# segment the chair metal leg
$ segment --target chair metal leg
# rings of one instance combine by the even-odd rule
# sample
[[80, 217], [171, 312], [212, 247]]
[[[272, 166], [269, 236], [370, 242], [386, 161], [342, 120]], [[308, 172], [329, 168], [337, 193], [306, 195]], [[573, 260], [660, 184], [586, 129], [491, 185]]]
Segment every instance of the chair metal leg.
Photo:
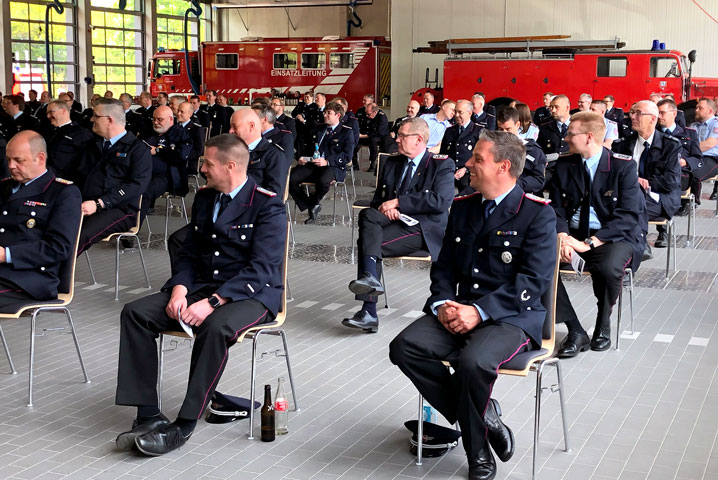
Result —
[[288, 347], [286, 337], [286, 332], [281, 328], [277, 330], [282, 340], [284, 350], [285, 360], [287, 367], [288, 374], [292, 396], [294, 403], [294, 411], [299, 413], [300, 409], [298, 402], [298, 398], [296, 392], [295, 387], [288, 350]]
[[423, 409], [424, 401], [423, 396], [419, 393], [419, 404], [417, 420], [418, 421], [417, 428], [417, 458], [416, 465], [421, 467], [422, 463], [423, 443]]
[[352, 199], [355, 200], [356, 200], [356, 193], [355, 180], [355, 176], [353, 166], [350, 168], [350, 172], [352, 184], [353, 194]]
[[187, 210], [186, 206], [185, 199], [184, 197], [180, 197], [182, 210], [186, 225], [187, 224], [189, 223]]
[[560, 405], [561, 409], [563, 431], [565, 448], [564, 449], [565, 452], [570, 452], [569, 440], [568, 431], [568, 426], [566, 418], [566, 414], [565, 399], [561, 366], [559, 361], [561, 360], [557, 359], [553, 364], [555, 366], [557, 375]]
[[166, 197], [166, 213], [165, 217], [164, 238], [165, 250], [168, 250], [168, 226], [169, 218], [171, 210], [171, 201], [170, 197]]
[[35, 347], [36, 325], [36, 317], [39, 309], [34, 311], [31, 317], [30, 342], [30, 348], [28, 392], [28, 397], [27, 406], [29, 407], [33, 406], [33, 382], [34, 360]]
[[136, 238], [138, 245], [138, 251], [139, 253], [142, 266], [146, 280], [147, 284], [147, 288], [150, 289], [151, 287], [148, 274], [146, 267], [139, 237], [135, 235], [134, 237]]
[[285, 202], [285, 207], [288, 220], [288, 225], [291, 241], [291, 243], [294, 247], [295, 243], [295, 237], [293, 228], [292, 223], [292, 214], [291, 209], [289, 206], [289, 201]]
[[119, 285], [120, 263], [120, 243], [122, 235], [116, 236], [116, 261], [115, 284], [115, 301], [119, 301]]
[[619, 348], [619, 344], [621, 333], [622, 308], [623, 298], [623, 288], [624, 290], [623, 282], [623, 278], [621, 278], [621, 283], [618, 296], [618, 310], [617, 314], [616, 337], [616, 343], [615, 348], [618, 352]]
[[536, 479], [536, 474], [537, 454], [539, 437], [540, 421], [540, 410], [542, 391], [542, 379], [544, 362], [540, 362], [536, 368], [536, 372], [537, 376], [536, 383], [535, 408], [534, 421], [534, 433], [533, 450], [532, 473], [532, 479]]
[[145, 219], [144, 225], [145, 224], [146, 224], [148, 232], [147, 245], [148, 250], [150, 248], [151, 240], [152, 233], [150, 224], [149, 215], [147, 215]]
[[668, 245], [666, 259], [666, 269], [665, 276], [667, 280], [669, 279], [670, 261], [671, 258], [672, 242], [671, 225], [669, 221], [666, 226], [667, 230], [668, 238]]
[[381, 282], [384, 287], [385, 307], [385, 308], [389, 308], [388, 303], [388, 291], [386, 285], [384, 271], [383, 265], [382, 264]]
[[673, 240], [673, 269], [675, 273], [677, 270], [677, 231], [675, 223], [674, 223], [672, 219], [671, 224], [671, 233]]
[[633, 271], [629, 267], [628, 271], [629, 279], [629, 301], [631, 321], [631, 335], [635, 335], [634, 322], [633, 299], [634, 284], [633, 281]]
[[333, 222], [332, 226], [336, 226], [336, 207], [337, 187], [337, 183], [336, 181], [333, 185], [333, 215], [332, 213], [333, 218]]
[[162, 390], [163, 370], [163, 366], [164, 354], [163, 349], [164, 339], [164, 335], [160, 333], [158, 345], [159, 345], [158, 358], [158, 370], [157, 389], [158, 407], [161, 411], [162, 405]]
[[289, 283], [289, 281], [287, 278], [286, 292], [287, 291], [286, 296], [287, 294], [287, 302], [293, 301], [294, 300], [292, 294], [291, 296], [291, 291]]
[[255, 390], [256, 374], [256, 358], [258, 338], [261, 334], [263, 330], [258, 330], [253, 337], [252, 350], [251, 372], [250, 393], [250, 411], [249, 426], [248, 439], [253, 441], [254, 415]]
[[85, 383], [91, 383], [91, 379], [90, 381], [83, 358], [79, 342], [71, 315], [69, 309], [63, 308], [67, 316], [68, 322], [69, 323], [73, 339], [76, 349], [83, 374], [85, 379]]
[[9, 366], [10, 366], [11, 374], [17, 374], [17, 372], [14, 366], [7, 341], [1, 326], [0, 327], [0, 340], [2, 341], [5, 353], [8, 360]]
[[349, 199], [347, 186], [345, 182], [343, 185], [347, 209], [348, 217], [352, 215], [352, 211]]
[[84, 254], [86, 258], [88, 266], [91, 276], [93, 284], [97, 284], [94, 273], [91, 263], [88, 250], [84, 250]]

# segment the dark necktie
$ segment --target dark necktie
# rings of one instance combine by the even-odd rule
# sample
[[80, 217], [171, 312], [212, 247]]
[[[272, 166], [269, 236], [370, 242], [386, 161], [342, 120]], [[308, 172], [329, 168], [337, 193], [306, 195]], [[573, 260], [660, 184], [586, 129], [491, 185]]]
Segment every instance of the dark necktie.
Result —
[[220, 216], [230, 202], [232, 197], [228, 194], [223, 193], [220, 197], [220, 204], [217, 216], [217, 218]]
[[579, 217], [579, 228], [578, 226], [579, 234], [578, 239], [581, 240], [589, 237], [590, 230], [589, 225], [590, 221], [591, 185], [592, 187], [590, 173], [585, 162], [584, 163], [584, 194]]
[[567, 130], [568, 127], [567, 126], [565, 123], [562, 123], [560, 129], [562, 139], [564, 137], [565, 137]]
[[640, 157], [639, 162], [639, 177], [645, 178], [645, 171], [646, 165], [648, 161], [650, 145], [647, 141], [643, 143], [644, 149]]
[[465, 129], [463, 126], [459, 126], [458, 130], [459, 134], [459, 138], [462, 135]]
[[483, 216], [484, 220], [487, 220], [496, 204], [495, 200], [484, 200], [482, 204], [483, 210]]
[[408, 159], [404, 171], [404, 175], [402, 181], [398, 190], [397, 195], [402, 195], [406, 194], [409, 189], [412, 177], [412, 169], [413, 163], [411, 159]]
[[108, 152], [111, 147], [111, 142], [108, 140], [104, 140], [103, 144], [102, 151], [103, 154]]

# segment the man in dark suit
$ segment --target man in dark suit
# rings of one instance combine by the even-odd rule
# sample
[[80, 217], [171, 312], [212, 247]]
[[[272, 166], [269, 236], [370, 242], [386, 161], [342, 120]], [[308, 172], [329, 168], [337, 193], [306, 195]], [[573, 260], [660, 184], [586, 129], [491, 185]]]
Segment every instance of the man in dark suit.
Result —
[[496, 111], [494, 107], [486, 104], [484, 92], [476, 92], [472, 97], [471, 102], [473, 108], [471, 118], [472, 121], [482, 127], [492, 131], [496, 130]]
[[70, 98], [71, 102], [71, 112], [73, 112], [77, 114], [77, 115], [81, 115], [83, 111], [83, 107], [81, 103], [75, 99], [75, 95], [73, 91], [69, 91], [67, 92], [66, 92]]
[[435, 97], [432, 92], [427, 90], [423, 95], [422, 104], [419, 109], [418, 116], [429, 114], [435, 114], [439, 112], [441, 106], [433, 104]]
[[134, 225], [140, 196], [146, 189], [152, 176], [152, 163], [149, 148], [133, 134], [125, 130], [125, 115], [123, 103], [115, 98], [98, 99], [94, 111], [94, 119], [93, 130], [100, 138], [85, 151], [79, 167], [72, 177], [76, 182], [82, 193], [82, 212], [84, 217], [78, 250], [78, 254], [112, 233], [126, 231]]
[[563, 284], [559, 278], [557, 301], [557, 321], [566, 322], [568, 334], [557, 354], [561, 358], [570, 358], [585, 350], [604, 351], [610, 348], [610, 316], [621, 289], [625, 266], [630, 264], [635, 272], [640, 264], [645, 246], [645, 236], [642, 226], [645, 222], [645, 199], [640, 189], [636, 167], [630, 156], [614, 153], [602, 146], [606, 128], [602, 116], [593, 112], [581, 112], [572, 116], [566, 137], [572, 154], [558, 158], [548, 187], [552, 205], [556, 212], [556, 228], [562, 239], [561, 257], [563, 262], [570, 262], [574, 255], [579, 255], [585, 262], [585, 269], [590, 271], [594, 294], [597, 299], [598, 313], [591, 341], [579, 321]]
[[547, 156], [552, 153], [562, 154], [569, 152], [568, 143], [564, 140], [570, 121], [570, 101], [566, 95], [560, 94], [553, 98], [549, 106], [549, 110], [551, 114], [551, 118], [539, 126], [539, 134], [537, 142]]
[[286, 173], [288, 171], [294, 158], [294, 139], [290, 131], [283, 128], [283, 125], [277, 126], [276, 116], [274, 111], [270, 104], [264, 103], [256, 103], [250, 107], [254, 110], [258, 117], [260, 122], [261, 136], [269, 142], [277, 145], [286, 158]]
[[0, 182], [0, 210], [4, 211], [0, 218], [0, 313], [15, 312], [22, 305], [38, 300], [50, 300], [57, 297], [62, 265], [72, 257], [81, 217], [80, 207], [81, 199], [79, 190], [70, 182], [58, 179], [46, 167], [47, 154], [44, 140], [37, 132], [24, 131], [15, 135], [7, 145], [7, 154], [11, 176]]
[[[519, 187], [526, 192], [542, 196], [542, 193], [545, 180], [545, 172], [547, 164], [547, 160], [546, 156], [538, 145], [532, 138], [522, 139], [526, 150], [526, 159], [523, 171], [517, 183]], [[513, 107], [507, 107], [498, 114], [497, 125], [499, 131], [506, 131], [518, 136], [519, 134], [520, 120], [519, 111]]]
[[122, 102], [125, 114], [125, 130], [133, 134], [137, 137], [141, 137], [143, 130], [143, 119], [141, 115], [130, 108], [134, 102], [133, 97], [127, 93], [121, 93], [118, 99]]
[[366, 106], [366, 111], [367, 125], [365, 134], [360, 133], [359, 138], [360, 143], [369, 146], [369, 156], [370, 164], [367, 171], [374, 171], [379, 151], [379, 148], [384, 138], [388, 136], [389, 132], [388, 120], [386, 115], [376, 104], [372, 103]]
[[207, 111], [200, 107], [202, 107], [201, 101], [199, 95], [191, 95], [188, 100], [191, 105], [193, 109], [192, 118], [193, 122], [200, 124], [201, 126], [209, 128], [210, 124], [210, 117]]
[[225, 108], [217, 103], [217, 92], [211, 89], [204, 91], [207, 99], [206, 112], [208, 113], [210, 125], [210, 135], [211, 137], [228, 132], [222, 130], [225, 124], [227, 123], [225, 117], [227, 113]]
[[198, 123], [192, 121], [192, 105], [188, 102], [182, 102], [177, 108], [177, 124], [183, 128], [187, 133], [192, 141], [192, 149], [188, 157], [187, 164], [187, 170], [189, 175], [195, 174], [198, 170], [199, 157], [203, 154], [207, 130]]
[[383, 145], [381, 151], [387, 153], [395, 153], [397, 150], [397, 145], [396, 140], [398, 131], [402, 123], [407, 119], [417, 117], [420, 105], [416, 100], [410, 100], [407, 106], [405, 116], [395, 119], [391, 127], [390, 132]]
[[615, 104], [615, 97], [612, 95], [606, 95], [603, 100], [606, 104], [606, 108], [605, 118], [606, 118], [617, 123], [618, 129], [619, 137], [623, 138], [627, 136], [631, 133], [630, 124], [626, 123], [625, 115], [623, 109], [614, 106]]
[[25, 104], [23, 97], [19, 95], [4, 95], [2, 102], [3, 111], [8, 115], [0, 123], [0, 134], [8, 141], [16, 134], [22, 131], [26, 130], [39, 131], [39, 121], [34, 117], [23, 112]]
[[229, 106], [227, 98], [224, 94], [219, 94], [217, 97], [217, 104], [221, 106], [225, 110], [224, 123], [222, 128], [222, 132], [229, 132], [230, 126], [230, 121], [231, 117], [235, 111], [233, 107]]
[[543, 101], [544, 105], [536, 109], [533, 116], [533, 123], [536, 125], [540, 125], [551, 118], [551, 114], [549, 110], [549, 106], [551, 101], [554, 96], [553, 92], [547, 92], [543, 94]]
[[375, 99], [373, 94], [365, 94], [362, 99], [362, 106], [357, 111], [355, 116], [358, 122], [360, 135], [361, 134], [367, 135], [368, 125], [369, 121], [367, 115], [367, 105], [375, 103]]
[[32, 116], [36, 116], [36, 113], [42, 104], [37, 98], [38, 94], [36, 90], [32, 89], [28, 91], [29, 100], [25, 104], [24, 112]]
[[[670, 219], [680, 207], [680, 176], [681, 170], [680, 163], [682, 148], [679, 140], [656, 129], [659, 113], [658, 108], [655, 103], [646, 100], [637, 102], [629, 113], [631, 120], [633, 132], [628, 138], [616, 140], [613, 144], [612, 151], [632, 158], [638, 172], [638, 181], [645, 195], [647, 220]], [[665, 226], [658, 226], [658, 237], [655, 244], [656, 248], [665, 248], [668, 244], [668, 238]], [[644, 226], [644, 234], [648, 231], [647, 222]], [[647, 257], [650, 258], [650, 247], [647, 247]]]
[[155, 108], [153, 105], [153, 100], [151, 94], [148, 92], [142, 92], [139, 96], [138, 101], [141, 107], [135, 109], [134, 113], [139, 116], [140, 126], [138, 137], [143, 139], [147, 139], [154, 134], [153, 125], [153, 115]]
[[47, 110], [47, 116], [54, 130], [46, 137], [48, 157], [47, 164], [58, 177], [65, 178], [72, 177], [74, 171], [79, 167], [80, 161], [84, 153], [94, 142], [94, 137], [90, 131], [71, 121], [69, 107], [64, 101], [56, 100], [49, 103]]
[[[397, 142], [400, 155], [390, 157], [381, 169], [382, 174], [369, 209], [361, 210], [359, 217], [359, 237], [357, 242], [359, 254], [357, 278], [349, 284], [349, 288], [364, 305], [352, 318], [344, 318], [342, 325], [373, 333], [378, 330], [378, 317], [376, 309], [377, 296], [384, 292], [380, 281], [383, 257], [409, 255], [418, 251], [427, 250], [435, 260], [440, 248], [453, 194], [454, 164], [446, 155], [434, 155], [425, 148], [429, 135], [428, 125], [421, 117], [406, 120], [398, 132]], [[400, 215], [411, 217], [412, 221]]]
[[[492, 480], [496, 473], [496, 464], [489, 445], [505, 463], [514, 453], [513, 433], [500, 421], [498, 401], [490, 398], [500, 366], [518, 354], [535, 348], [541, 344], [543, 326], [547, 313], [541, 299], [553, 277], [556, 255], [555, 215], [545, 200], [524, 193], [515, 183], [523, 170], [525, 152], [521, 140], [512, 133], [485, 131], [466, 166], [470, 172], [471, 186], [478, 192], [454, 201], [439, 256], [431, 270], [431, 294], [424, 306], [425, 315], [403, 330], [390, 344], [390, 358], [414, 384], [427, 401], [451, 423], [458, 421], [469, 466], [468, 479], [473, 480]], [[441, 362], [450, 361], [455, 373], [451, 373]]]
[[[301, 211], [309, 210], [309, 218], [304, 222], [310, 224], [315, 222], [321, 207], [321, 200], [328, 191], [333, 180], [343, 181], [346, 175], [346, 166], [350, 164], [354, 148], [354, 135], [352, 129], [345, 125], [341, 125], [340, 121], [344, 114], [343, 107], [338, 103], [330, 103], [325, 108], [324, 117], [326, 124], [315, 131], [311, 144], [315, 146], [315, 150], [318, 154], [318, 158], [306, 157], [299, 157], [299, 164], [294, 167], [290, 175], [289, 191], [297, 206]], [[308, 196], [300, 185], [303, 182], [315, 182], [315, 189], [312, 195]]]
[[[198, 191], [194, 201], [189, 234], [184, 236], [173, 266], [174, 273], [158, 293], [127, 304], [122, 311], [116, 404], [137, 407], [137, 416], [130, 430], [119, 435], [115, 441], [119, 449], [127, 450], [135, 448], [146, 455], [162, 455], [180, 447], [189, 439], [220, 379], [226, 364], [228, 351], [243, 331], [249, 327], [272, 321], [280, 309], [283, 287], [282, 268], [287, 224], [285, 210], [281, 197], [258, 186], [247, 174], [249, 153], [244, 142], [231, 135], [220, 135], [208, 141], [202, 171], [207, 179], [207, 187]], [[186, 395], [176, 420], [171, 423], [160, 411], [157, 399], [157, 337], [159, 332], [179, 329], [178, 321], [191, 327], [195, 336]]]
[[472, 103], [467, 100], [463, 99], [456, 102], [454, 121], [455, 119], [455, 124], [447, 128], [442, 139], [439, 153], [448, 156], [454, 160], [455, 164], [455, 170], [454, 175], [456, 188], [460, 192], [464, 191], [469, 185], [470, 177], [465, 164], [473, 155], [473, 150], [478, 141], [481, 132], [483, 127], [471, 120], [472, 114]]
[[296, 141], [297, 136], [296, 123], [295, 119], [289, 116], [284, 113], [285, 107], [285, 102], [283, 98], [278, 97], [274, 97], [271, 101], [271, 106], [275, 113], [276, 117], [275, 127], [277, 122], [282, 124], [284, 129], [290, 131], [293, 137], [293, 140]]

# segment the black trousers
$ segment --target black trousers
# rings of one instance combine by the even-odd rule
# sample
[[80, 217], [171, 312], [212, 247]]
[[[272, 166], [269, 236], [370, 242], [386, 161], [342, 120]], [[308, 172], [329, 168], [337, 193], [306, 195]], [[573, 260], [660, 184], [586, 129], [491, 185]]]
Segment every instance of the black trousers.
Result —
[[[449, 332], [435, 317], [423, 316], [404, 329], [390, 344], [390, 358], [412, 382], [427, 401], [451, 423], [458, 421], [461, 429], [463, 445], [467, 455], [476, 454], [486, 445], [487, 427], [483, 419], [500, 366], [517, 354], [532, 349], [531, 341], [523, 330], [513, 325], [501, 323], [481, 323], [469, 333], [460, 335]], [[455, 373], [451, 374], [441, 361], [450, 361]]]
[[[307, 164], [295, 166], [291, 171], [289, 182], [289, 192], [298, 207], [301, 211], [312, 208], [317, 205], [330, 189], [331, 183], [335, 179], [334, 170], [331, 166], [320, 167], [308, 162]], [[311, 182], [315, 183], [315, 188], [313, 194], [310, 190], [310, 195], [306, 194], [304, 187], [299, 185], [304, 182]]]
[[703, 156], [703, 166], [691, 172], [691, 179], [690, 184], [691, 192], [695, 195], [697, 204], [700, 204], [700, 200], [702, 181], [712, 177], [718, 174], [718, 157]]
[[[585, 260], [585, 269], [590, 272], [594, 294], [597, 300], [598, 313], [596, 323], [596, 327], [603, 324], [610, 325], [610, 317], [622, 286], [624, 268], [629, 265], [633, 252], [632, 247], [625, 241], [614, 243], [607, 243], [579, 255]], [[559, 276], [557, 295], [557, 315], [556, 319], [558, 323], [566, 321], [579, 320], [573, 307], [561, 278]]]
[[23, 306], [36, 301], [36, 299], [13, 282], [6, 279], [0, 279], [0, 313], [15, 313]]
[[[116, 404], [135, 406], [157, 406], [158, 349], [156, 340], [160, 332], [180, 329], [177, 321], [166, 315], [165, 308], [170, 298], [170, 292], [160, 292], [126, 304], [121, 314], [121, 325]], [[217, 308], [199, 327], [194, 327], [195, 339], [191, 356], [189, 377], [186, 395], [178, 416], [189, 419], [199, 419], [212, 396], [228, 360], [228, 351], [243, 331], [250, 327], [273, 320], [273, 316], [264, 305], [254, 299], [226, 304]], [[206, 298], [216, 291], [216, 285], [210, 285], [188, 296], [188, 305]]]
[[[403, 222], [390, 220], [376, 209], [372, 208], [360, 210], [359, 217], [359, 234], [357, 242], [358, 250], [358, 278], [365, 272], [364, 256], [372, 256], [377, 258], [377, 271], [379, 278], [381, 278], [383, 257], [389, 257], [409, 255], [418, 251], [427, 249], [421, 231], [420, 225], [408, 226]], [[366, 295], [356, 295], [355, 300], [377, 302], [378, 297]]]
[[117, 208], [107, 210], [103, 210], [84, 217], [79, 242], [78, 251], [78, 255], [85, 251], [91, 246], [109, 235], [113, 233], [128, 231], [136, 223], [136, 212], [128, 207], [127, 211]]

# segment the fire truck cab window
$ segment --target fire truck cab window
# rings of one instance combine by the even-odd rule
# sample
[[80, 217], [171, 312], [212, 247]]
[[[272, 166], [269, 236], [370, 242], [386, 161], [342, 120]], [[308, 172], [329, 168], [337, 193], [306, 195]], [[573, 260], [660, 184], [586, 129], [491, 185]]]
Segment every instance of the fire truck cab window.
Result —
[[301, 53], [301, 65], [302, 69], [325, 69], [326, 61], [326, 55], [323, 53]]
[[180, 75], [180, 63], [178, 60], [168, 59], [157, 59], [156, 62], [154, 71], [155, 75], [155, 78], [159, 78], [159, 76], [168, 75]]
[[597, 77], [625, 77], [627, 69], [627, 59], [624, 57], [599, 57], [597, 63]]
[[297, 53], [274, 53], [273, 58], [273, 69], [297, 69]]
[[353, 54], [349, 53], [330, 53], [330, 69], [343, 68], [354, 68]]
[[649, 76], [655, 78], [668, 78], [681, 77], [680, 72], [676, 58], [672, 57], [652, 57], [650, 60], [650, 71]]
[[238, 53], [217, 53], [215, 56], [216, 69], [238, 69]]

